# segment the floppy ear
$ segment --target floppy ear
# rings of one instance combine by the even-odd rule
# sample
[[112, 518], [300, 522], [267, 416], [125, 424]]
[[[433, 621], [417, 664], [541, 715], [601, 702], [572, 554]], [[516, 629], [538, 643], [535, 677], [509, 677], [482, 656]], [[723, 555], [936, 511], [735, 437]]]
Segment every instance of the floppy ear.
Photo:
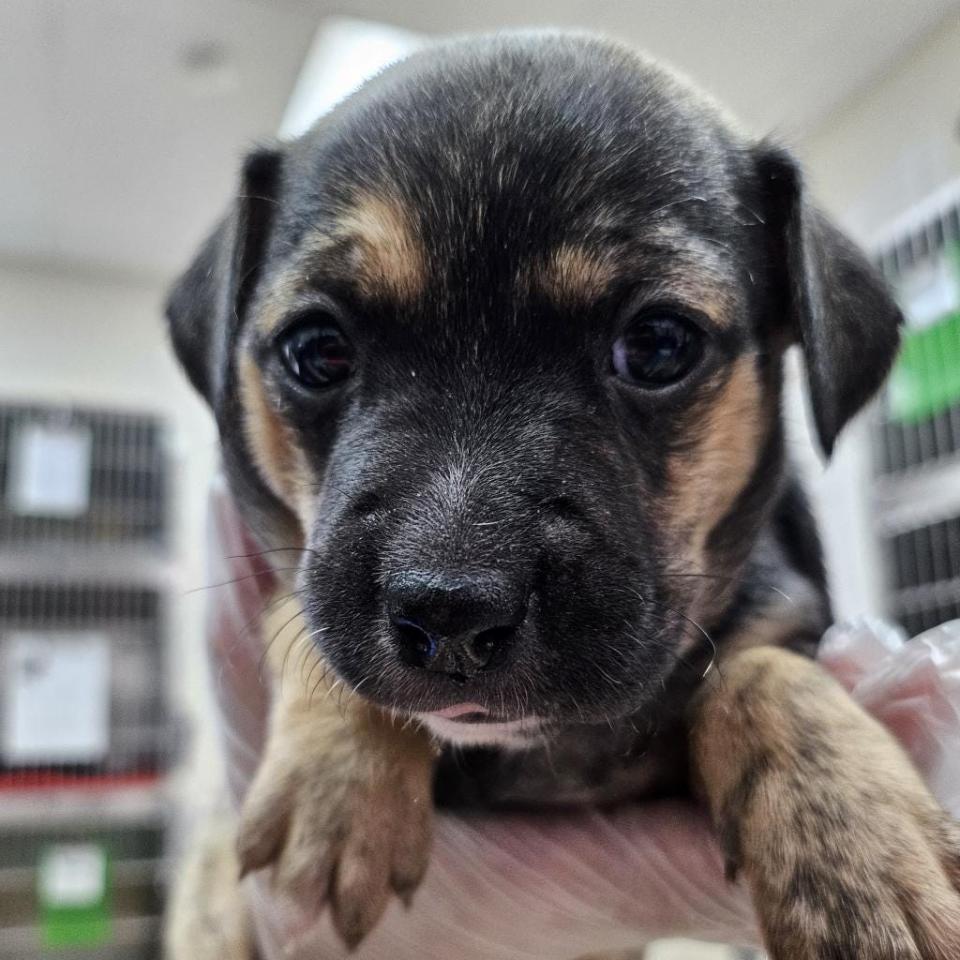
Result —
[[251, 153], [244, 162], [239, 192], [230, 211], [204, 243], [191, 264], [175, 283], [168, 297], [165, 311], [175, 352], [194, 386], [216, 410], [230, 363], [228, 347], [243, 315], [247, 300], [254, 288], [269, 232], [281, 166], [281, 153], [275, 150], [263, 149]]
[[774, 231], [774, 256], [780, 263], [779, 286], [793, 340], [803, 348], [815, 423], [823, 450], [829, 457], [838, 433], [880, 387], [894, 359], [899, 343], [900, 310], [882, 279], [858, 248], [806, 199], [798, 166], [787, 153], [764, 145], [758, 152], [757, 161], [768, 212], [768, 227]]

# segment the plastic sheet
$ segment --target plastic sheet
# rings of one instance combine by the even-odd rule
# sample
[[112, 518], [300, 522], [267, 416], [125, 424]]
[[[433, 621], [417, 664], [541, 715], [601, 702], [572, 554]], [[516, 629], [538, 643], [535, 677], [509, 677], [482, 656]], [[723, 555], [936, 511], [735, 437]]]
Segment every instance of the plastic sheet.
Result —
[[[722, 858], [704, 815], [690, 804], [660, 802], [627, 806], [611, 812], [470, 817], [438, 816], [431, 868], [409, 911], [396, 903], [354, 956], [362, 960], [522, 960], [560, 960], [588, 953], [628, 949], [663, 936], [683, 936], [748, 945], [759, 941], [744, 887], [724, 881]], [[903, 742], [942, 803], [960, 818], [960, 620], [908, 640], [887, 624], [872, 620], [831, 628], [822, 645], [820, 661]], [[257, 620], [277, 585], [266, 558], [244, 528], [223, 488], [214, 493], [211, 514], [211, 551], [215, 582], [226, 584], [213, 592], [209, 630], [212, 673], [221, 713], [230, 793], [238, 804], [255, 769], [263, 741], [270, 696]], [[270, 890], [267, 870], [245, 881], [264, 960], [292, 957], [317, 959], [347, 957], [324, 918], [314, 924]], [[272, 556], [276, 566], [291, 566], [296, 559]]]

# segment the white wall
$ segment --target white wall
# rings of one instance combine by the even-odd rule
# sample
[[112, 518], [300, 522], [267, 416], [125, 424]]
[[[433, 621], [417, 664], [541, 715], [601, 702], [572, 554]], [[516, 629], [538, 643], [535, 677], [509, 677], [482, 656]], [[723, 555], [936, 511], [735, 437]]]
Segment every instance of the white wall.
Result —
[[799, 145], [815, 193], [827, 208], [862, 242], [869, 242], [884, 225], [946, 183], [960, 176], [960, 7], [889, 72], [834, 113]]
[[[175, 707], [191, 718], [207, 703], [202, 638], [204, 592], [186, 593], [206, 584], [204, 532], [206, 489], [216, 458], [215, 434], [211, 418], [178, 369], [168, 345], [161, 309], [164, 283], [95, 272], [0, 262], [0, 400], [32, 401], [127, 408], [161, 415], [168, 422], [173, 466], [175, 526], [173, 565], [172, 644]], [[201, 724], [195, 770], [210, 770], [211, 724]]]

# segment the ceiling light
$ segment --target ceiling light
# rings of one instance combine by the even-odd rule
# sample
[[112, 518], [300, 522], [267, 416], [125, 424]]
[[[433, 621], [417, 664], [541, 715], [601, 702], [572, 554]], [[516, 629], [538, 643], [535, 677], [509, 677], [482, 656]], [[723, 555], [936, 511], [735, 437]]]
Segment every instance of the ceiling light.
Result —
[[390, 64], [404, 57], [422, 45], [425, 40], [420, 35], [382, 23], [343, 18], [332, 18], [323, 23], [317, 33], [305, 60], [278, 132], [284, 137], [295, 137], [306, 131], [315, 121], [372, 76]]

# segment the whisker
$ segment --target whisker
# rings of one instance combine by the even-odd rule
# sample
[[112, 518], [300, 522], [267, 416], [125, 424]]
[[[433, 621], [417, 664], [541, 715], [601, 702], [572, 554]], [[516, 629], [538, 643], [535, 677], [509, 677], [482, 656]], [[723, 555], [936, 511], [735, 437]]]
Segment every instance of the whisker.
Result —
[[[295, 613], [276, 630], [273, 636], [265, 646], [261, 659], [259, 668], [262, 672], [263, 665], [273, 646], [284, 632], [296, 619], [302, 615], [302, 610], [298, 607]], [[286, 651], [281, 667], [281, 680], [286, 671], [287, 663], [291, 650], [292, 645]]]
[[250, 553], [242, 554], [228, 555], [223, 558], [225, 560], [248, 559], [255, 558], [278, 552], [307, 552], [318, 555], [318, 551], [305, 546], [286, 546], [266, 549]]
[[240, 639], [256, 624], [262, 623], [264, 617], [270, 609], [279, 605], [299, 595], [299, 588], [292, 591], [279, 594], [266, 601], [260, 610], [249, 618], [237, 633], [237, 638]]
[[300, 565], [290, 567], [268, 568], [248, 573], [229, 580], [204, 586], [192, 588], [183, 593], [187, 596], [203, 591], [233, 585], [255, 577], [268, 576], [276, 572], [286, 572], [297, 571], [301, 569]]

